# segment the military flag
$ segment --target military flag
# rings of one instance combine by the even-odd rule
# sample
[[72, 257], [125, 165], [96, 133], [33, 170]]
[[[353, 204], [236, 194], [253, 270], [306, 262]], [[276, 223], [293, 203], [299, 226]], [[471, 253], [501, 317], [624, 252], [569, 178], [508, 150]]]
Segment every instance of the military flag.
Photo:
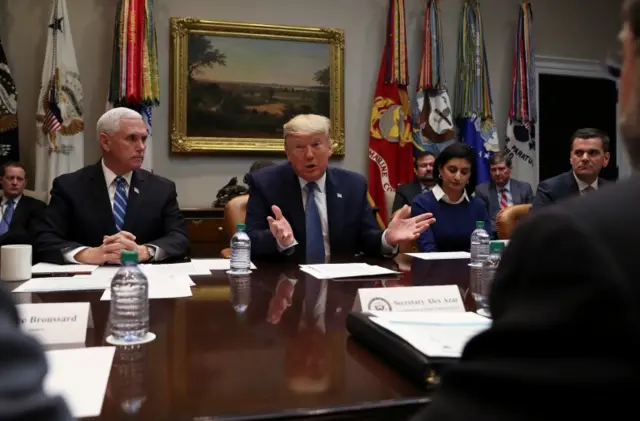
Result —
[[411, 124], [407, 90], [408, 78], [404, 0], [390, 0], [387, 21], [386, 38], [374, 98], [370, 122], [369, 161], [368, 175], [369, 179], [369, 198], [371, 205], [378, 208], [378, 223], [384, 227], [389, 222], [390, 216], [387, 210], [395, 195], [397, 184], [410, 182], [413, 178], [413, 154]]
[[0, 43], [0, 165], [9, 162], [16, 162], [20, 160], [19, 149], [17, 102], [18, 98], [17, 91], [1, 41]]

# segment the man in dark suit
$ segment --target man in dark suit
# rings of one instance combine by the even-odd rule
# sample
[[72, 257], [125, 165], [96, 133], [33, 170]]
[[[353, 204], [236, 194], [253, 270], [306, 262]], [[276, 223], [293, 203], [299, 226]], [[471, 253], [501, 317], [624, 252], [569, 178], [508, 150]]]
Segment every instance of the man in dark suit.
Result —
[[3, 165], [0, 177], [0, 184], [2, 187], [2, 197], [0, 200], [0, 209], [1, 213], [0, 226], [0, 245], [15, 244], [33, 244], [33, 238], [30, 234], [29, 230], [35, 220], [40, 217], [46, 206], [44, 202], [23, 194], [27, 180], [26, 172], [23, 165], [17, 162], [13, 162]]
[[538, 186], [533, 205], [534, 210], [542, 207], [576, 195], [583, 195], [596, 190], [608, 182], [599, 177], [601, 169], [607, 166], [610, 158], [610, 140], [606, 133], [598, 129], [584, 128], [576, 131], [572, 136], [571, 143], [570, 161], [572, 170], [541, 182]]
[[[614, 185], [586, 197], [579, 197], [534, 213], [518, 227], [503, 255], [490, 296], [490, 304], [493, 322], [489, 329], [473, 338], [465, 348], [461, 360], [444, 373], [439, 388], [426, 408], [413, 420], [436, 421], [475, 420], [479, 421], [530, 420], [626, 419], [630, 410], [636, 410], [637, 404], [628, 394], [637, 389], [640, 366], [640, 289], [636, 243], [640, 230], [637, 215], [640, 208], [640, 178], [635, 174], [631, 179]], [[640, 109], [638, 105], [639, 80], [640, 0], [625, 1], [621, 38], [624, 57], [619, 94], [620, 126], [633, 168], [640, 169]]]
[[431, 190], [436, 183], [433, 173], [433, 168], [436, 156], [432, 151], [421, 151], [415, 158], [416, 179], [410, 183], [399, 185], [396, 190], [394, 201], [392, 208], [392, 214], [406, 205], [410, 206], [417, 195], [426, 190]]
[[490, 172], [492, 180], [477, 186], [475, 191], [476, 197], [482, 200], [485, 204], [492, 226], [492, 231], [496, 239], [496, 217], [500, 210], [508, 206], [523, 204], [532, 204], [534, 197], [532, 188], [529, 183], [511, 178], [512, 161], [510, 157], [500, 153], [496, 153], [489, 159]]
[[403, 207], [394, 217], [384, 232], [377, 226], [372, 210], [368, 202], [367, 186], [364, 177], [356, 173], [336, 168], [328, 168], [328, 160], [331, 155], [330, 122], [328, 118], [316, 115], [299, 115], [284, 125], [285, 151], [289, 162], [269, 167], [255, 173], [248, 174], [248, 182], [251, 194], [247, 205], [246, 228], [252, 244], [252, 258], [288, 257], [309, 262], [324, 262], [328, 256], [351, 255], [361, 252], [371, 255], [391, 255], [397, 252], [397, 245], [401, 242], [415, 240], [433, 221], [430, 213], [409, 219], [410, 207]]
[[175, 183], [140, 168], [143, 162], [147, 135], [146, 125], [139, 113], [127, 108], [115, 108], [106, 112], [99, 120], [97, 125], [103, 157], [101, 161], [72, 173], [61, 175], [54, 180], [49, 204], [42, 217], [34, 226], [36, 256], [41, 261], [59, 264], [68, 263], [102, 264], [109, 263], [118, 264], [121, 250], [137, 250], [140, 262], [159, 261], [170, 258], [177, 259], [187, 255], [189, 246], [184, 219], [178, 207]]
[[27, 335], [21, 330], [16, 308], [8, 292], [0, 285], [0, 421], [17, 421], [28, 420], [51, 421], [71, 421], [72, 418], [62, 398], [47, 395], [43, 389], [43, 384], [47, 371], [47, 365], [43, 349], [36, 339]]

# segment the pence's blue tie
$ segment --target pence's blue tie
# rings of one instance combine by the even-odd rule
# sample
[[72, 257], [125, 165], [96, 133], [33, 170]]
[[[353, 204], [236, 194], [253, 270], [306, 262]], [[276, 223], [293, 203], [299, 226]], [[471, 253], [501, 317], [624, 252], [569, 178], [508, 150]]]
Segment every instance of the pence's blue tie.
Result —
[[114, 219], [117, 231], [121, 231], [123, 229], [124, 223], [127, 207], [127, 196], [126, 191], [127, 181], [122, 177], [120, 176], [115, 179], [116, 189], [114, 197], [113, 212]]
[[306, 259], [307, 263], [324, 263], [325, 257], [324, 240], [320, 215], [314, 193], [318, 186], [315, 182], [310, 182], [306, 184], [307, 196], [307, 200], [305, 213], [306, 225]]

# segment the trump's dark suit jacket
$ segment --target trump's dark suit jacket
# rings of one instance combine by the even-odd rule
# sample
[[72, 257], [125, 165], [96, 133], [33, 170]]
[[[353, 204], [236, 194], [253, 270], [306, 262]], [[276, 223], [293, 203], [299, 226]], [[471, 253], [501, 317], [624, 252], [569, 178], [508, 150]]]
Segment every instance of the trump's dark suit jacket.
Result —
[[494, 322], [489, 329], [473, 338], [465, 347], [461, 361], [443, 374], [441, 384], [432, 401], [415, 420], [436, 421], [462, 421], [628, 419], [627, 411], [637, 409], [637, 402], [629, 397], [629, 390], [637, 390], [640, 371], [640, 293], [638, 248], [633, 246], [640, 236], [638, 213], [640, 209], [640, 178], [636, 177], [583, 197], [578, 197], [561, 204], [540, 210], [521, 222], [504, 252], [490, 295], [490, 307]]
[[[550, 178], [539, 183], [537, 189], [532, 208], [537, 209], [580, 194], [580, 191], [576, 180], [572, 170], [570, 170], [557, 176]], [[598, 178], [598, 187], [609, 184], [609, 182], [602, 178]]]
[[63, 400], [59, 397], [52, 397], [43, 392], [43, 382], [48, 369], [43, 349], [36, 339], [25, 334], [20, 328], [18, 315], [14, 304], [8, 292], [0, 284], [0, 421], [18, 421], [27, 420], [50, 421], [71, 421], [72, 418]]
[[[65, 263], [64, 254], [80, 246], [96, 247], [101, 246], [104, 235], [112, 235], [117, 232], [103, 170], [100, 162], [71, 173], [62, 175], [56, 178], [53, 183], [50, 202], [42, 216], [34, 225], [36, 259], [41, 261], [59, 264]], [[137, 244], [152, 244], [162, 249], [165, 254], [165, 258], [176, 259], [187, 255], [189, 248], [185, 221], [179, 209], [175, 184], [171, 181], [144, 170], [134, 170], [132, 177], [123, 229], [135, 235]]]
[[15, 207], [13, 216], [9, 225], [9, 231], [0, 236], [0, 245], [17, 244], [33, 244], [34, 239], [30, 231], [34, 223], [42, 214], [46, 206], [45, 203], [37, 199], [27, 196], [23, 194]]
[[[305, 213], [299, 179], [288, 162], [266, 168], [257, 172], [248, 174], [248, 181], [250, 188], [250, 195], [247, 206], [246, 219], [246, 229], [252, 243], [251, 252], [253, 258], [263, 258], [281, 256], [303, 261], [306, 254]], [[381, 256], [382, 230], [378, 227], [367, 198], [367, 185], [363, 176], [353, 172], [337, 168], [328, 168], [326, 175], [326, 193], [330, 248], [331, 256], [352, 255], [361, 252], [375, 256]], [[271, 209], [272, 205], [277, 205], [282, 211], [283, 215], [291, 225], [297, 244], [294, 251], [288, 256], [278, 251], [276, 240], [270, 231], [267, 216], [273, 216]]]
[[[498, 198], [498, 190], [495, 182], [491, 181], [477, 185], [475, 192], [476, 197], [482, 200], [485, 204], [491, 223], [493, 232], [496, 233], [496, 217], [500, 209], [500, 204]], [[530, 204], [533, 202], [534, 198], [532, 187], [529, 183], [513, 179], [510, 179], [510, 191], [514, 205], [525, 204]]]

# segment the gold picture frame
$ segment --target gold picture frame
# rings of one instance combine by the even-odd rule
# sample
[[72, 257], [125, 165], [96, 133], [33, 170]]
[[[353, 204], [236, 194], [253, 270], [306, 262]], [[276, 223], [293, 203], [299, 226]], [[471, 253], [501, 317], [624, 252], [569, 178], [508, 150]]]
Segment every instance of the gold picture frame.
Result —
[[[317, 110], [327, 110], [332, 124], [333, 156], [345, 156], [344, 107], [344, 31], [339, 29], [319, 28], [203, 20], [190, 18], [170, 18], [171, 43], [170, 88], [170, 151], [174, 154], [202, 154], [240, 152], [246, 153], [283, 152], [282, 124], [293, 115], [305, 112], [323, 114]], [[215, 44], [226, 46], [227, 50], [219, 48]], [[323, 65], [325, 56], [328, 62]]]

